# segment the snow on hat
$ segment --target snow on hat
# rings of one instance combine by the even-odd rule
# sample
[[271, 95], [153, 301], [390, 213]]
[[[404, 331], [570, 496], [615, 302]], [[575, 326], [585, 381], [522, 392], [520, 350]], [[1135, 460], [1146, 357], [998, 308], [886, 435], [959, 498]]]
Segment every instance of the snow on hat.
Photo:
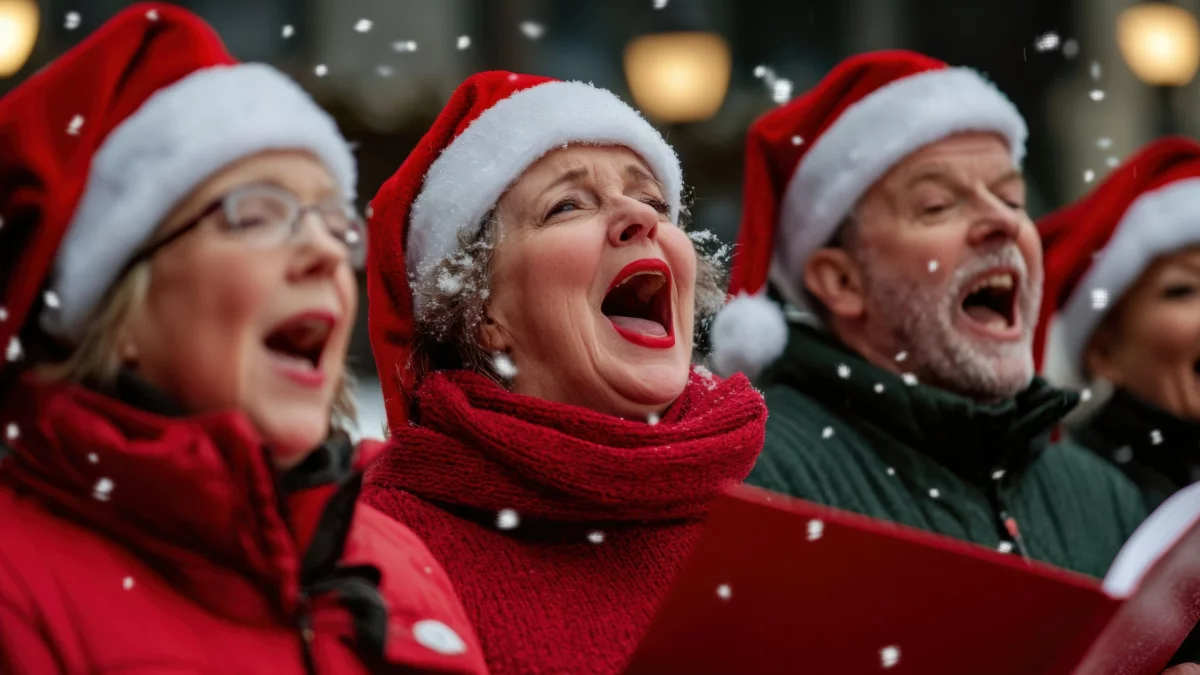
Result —
[[491, 70], [471, 76], [459, 86], [430, 129], [399, 169], [380, 189], [370, 206], [368, 263], [369, 333], [380, 370], [390, 425], [395, 429], [407, 420], [406, 392], [413, 384], [408, 366], [414, 315], [425, 300], [418, 294], [415, 298], [409, 281], [418, 286], [440, 261], [457, 251], [460, 237], [474, 235], [506, 190], [533, 164], [548, 152], [571, 143], [626, 146], [640, 155], [663, 186], [672, 220], [678, 222], [683, 178], [675, 151], [641, 115], [609, 91], [588, 84]]
[[1107, 313], [1155, 258], [1187, 246], [1200, 244], [1200, 144], [1188, 138], [1170, 137], [1151, 142], [1119, 166], [1085, 197], [1038, 220], [1038, 228], [1043, 240], [1045, 276], [1043, 302], [1033, 349], [1043, 372], [1062, 385], [1078, 385], [1086, 382], [1084, 356], [1092, 335]]
[[239, 64], [227, 51], [213, 29], [192, 13], [168, 4], [148, 3], [128, 8], [57, 60], [0, 99], [0, 281], [0, 340], [11, 362], [20, 358], [19, 334], [52, 272], [53, 300], [48, 294], [39, 323], [51, 335], [73, 344], [121, 270], [151, 236], [168, 212], [210, 174], [235, 160], [268, 149], [307, 149], [330, 169], [347, 197], [353, 197], [356, 178], [354, 158], [331, 117], [319, 108], [300, 87], [278, 71], [262, 64]]
[[808, 308], [801, 278], [810, 253], [826, 245], [862, 195], [894, 165], [917, 149], [959, 132], [994, 131], [1007, 141], [1015, 166], [1023, 161], [1027, 128], [1017, 109], [997, 88], [972, 69], [950, 67], [941, 61], [908, 51], [883, 51], [858, 55], [841, 62], [814, 89], [759, 118], [749, 129], [746, 151], [742, 222], [728, 291], [733, 298], [717, 317], [712, 328], [714, 370], [727, 375], [739, 370], [755, 373], [779, 356], [786, 343], [786, 325], [779, 307], [764, 297], [769, 277], [788, 301], [801, 309]]

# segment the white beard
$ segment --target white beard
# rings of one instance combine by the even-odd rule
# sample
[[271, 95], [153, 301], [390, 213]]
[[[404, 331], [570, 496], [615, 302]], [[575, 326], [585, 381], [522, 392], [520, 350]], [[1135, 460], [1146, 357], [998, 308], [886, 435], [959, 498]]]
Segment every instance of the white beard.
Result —
[[[1032, 341], [1042, 289], [1042, 269], [1030, 273], [1016, 244], [1010, 243], [970, 260], [955, 270], [946, 289], [894, 275], [871, 262], [875, 254], [861, 249], [854, 254], [863, 270], [868, 311], [876, 313], [899, 349], [908, 352], [903, 365], [922, 382], [979, 400], [997, 400], [1011, 397], [1028, 387], [1034, 375]], [[966, 335], [955, 328], [955, 317], [961, 311], [958, 302], [965, 285], [980, 274], [995, 266], [1009, 266], [1017, 270], [1018, 297], [1016, 311], [1024, 328], [1021, 340], [1009, 343], [997, 343]]]

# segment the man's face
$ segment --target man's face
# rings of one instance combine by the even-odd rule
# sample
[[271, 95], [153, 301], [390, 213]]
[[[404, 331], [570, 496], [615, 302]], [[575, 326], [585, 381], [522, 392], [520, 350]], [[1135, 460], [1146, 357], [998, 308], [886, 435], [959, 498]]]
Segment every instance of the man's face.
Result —
[[907, 156], [865, 194], [857, 211], [858, 226], [848, 248], [862, 275], [862, 339], [876, 358], [895, 359], [892, 369], [914, 373], [922, 382], [986, 401], [1009, 397], [1026, 388], [1033, 377], [1032, 342], [1042, 288], [1042, 251], [1036, 229], [1025, 210], [1025, 185], [1002, 138], [991, 134], [973, 133], [951, 136]]

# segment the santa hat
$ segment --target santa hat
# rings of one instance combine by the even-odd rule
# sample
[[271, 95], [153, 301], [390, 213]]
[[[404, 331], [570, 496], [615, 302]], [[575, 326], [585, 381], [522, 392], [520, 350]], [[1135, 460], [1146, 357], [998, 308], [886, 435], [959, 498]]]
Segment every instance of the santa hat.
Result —
[[681, 168], [673, 149], [641, 115], [608, 91], [588, 84], [499, 71], [474, 74], [458, 87], [426, 135], [393, 176], [381, 188], [370, 205], [368, 264], [369, 331], [382, 382], [389, 421], [393, 430], [407, 420], [407, 393], [414, 384], [408, 362], [415, 314], [425, 300], [419, 293], [415, 298], [410, 284], [420, 287], [437, 264], [458, 249], [460, 238], [475, 235], [504, 192], [536, 161], [551, 151], [571, 143], [626, 146], [641, 156], [662, 185], [672, 221], [678, 221], [682, 186]]
[[1063, 386], [1086, 384], [1084, 355], [1093, 333], [1109, 311], [1155, 258], [1187, 246], [1200, 244], [1200, 144], [1184, 137], [1168, 137], [1150, 143], [1119, 166], [1086, 197], [1039, 220], [1038, 227], [1043, 240], [1045, 279], [1041, 316], [1035, 338], [1035, 355], [1043, 372]]
[[787, 301], [803, 310], [808, 304], [803, 288], [803, 270], [811, 253], [826, 245], [862, 195], [894, 165], [917, 149], [959, 132], [992, 131], [1006, 139], [1015, 165], [1021, 165], [1028, 128], [1014, 105], [979, 73], [907, 51], [884, 51], [853, 56], [835, 67], [814, 89], [759, 118], [749, 129], [746, 150], [742, 221], [729, 287], [732, 300], [716, 317], [712, 329], [714, 369], [726, 375], [743, 369], [752, 375], [778, 357], [786, 343], [787, 330], [780, 308], [764, 296], [769, 277]]
[[[303, 149], [311, 152], [330, 169], [347, 198], [353, 198], [356, 178], [354, 158], [331, 117], [321, 110], [296, 83], [266, 65], [236, 63], [212, 28], [191, 13], [171, 5], [150, 3], [131, 7], [0, 100], [0, 345], [8, 347], [0, 368], [22, 357], [18, 337], [29, 313], [40, 309], [40, 325], [47, 333], [69, 344], [75, 343], [121, 270], [157, 229], [164, 217], [203, 180], [232, 161], [268, 149]], [[39, 298], [49, 279], [51, 292]]]

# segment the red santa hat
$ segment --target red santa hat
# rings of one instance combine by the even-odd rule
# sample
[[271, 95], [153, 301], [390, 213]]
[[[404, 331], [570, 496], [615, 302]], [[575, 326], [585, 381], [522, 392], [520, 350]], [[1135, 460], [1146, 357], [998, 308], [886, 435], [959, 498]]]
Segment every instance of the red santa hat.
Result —
[[808, 309], [802, 274], [810, 254], [826, 245], [862, 195], [894, 165], [917, 149], [959, 132], [992, 131], [1005, 138], [1016, 166], [1024, 159], [1027, 125], [1013, 104], [979, 73], [908, 51], [884, 51], [853, 56], [839, 64], [814, 89], [759, 118], [749, 129], [746, 150], [742, 221], [729, 287], [732, 299], [714, 321], [712, 332], [714, 370], [726, 375], [741, 369], [753, 374], [779, 356], [786, 343], [786, 325], [779, 307], [764, 296], [769, 277], [787, 301], [801, 309]]
[[550, 151], [572, 143], [625, 146], [640, 155], [663, 186], [672, 221], [678, 222], [683, 177], [675, 151], [642, 116], [612, 93], [588, 84], [499, 71], [474, 74], [460, 85], [425, 136], [393, 176], [380, 189], [371, 204], [368, 268], [369, 333], [382, 381], [390, 427], [402, 426], [407, 418], [407, 393], [413, 384], [409, 362], [414, 315], [426, 299], [411, 292], [440, 261], [457, 251], [460, 238], [474, 236], [505, 191], [535, 162]]
[[1040, 357], [1042, 371], [1062, 385], [1081, 385], [1087, 381], [1084, 359], [1092, 334], [1110, 310], [1155, 258], [1184, 247], [1200, 244], [1200, 144], [1184, 137], [1169, 137], [1152, 142], [1121, 164], [1085, 197], [1040, 219], [1037, 225], [1043, 240], [1045, 277], [1041, 316], [1035, 338], [1035, 356]]
[[[69, 344], [78, 340], [87, 322], [126, 263], [151, 236], [171, 209], [212, 173], [240, 158], [268, 149], [301, 149], [310, 151], [330, 169], [348, 199], [354, 196], [356, 177], [354, 158], [333, 120], [293, 81], [265, 64], [238, 64], [209, 25], [188, 11], [166, 4], [146, 3], [121, 12], [77, 46], [0, 99], [0, 279], [0, 344], [8, 348], [0, 368], [22, 356], [18, 337], [30, 312], [39, 310], [42, 329]], [[39, 297], [49, 281], [52, 294]]]

